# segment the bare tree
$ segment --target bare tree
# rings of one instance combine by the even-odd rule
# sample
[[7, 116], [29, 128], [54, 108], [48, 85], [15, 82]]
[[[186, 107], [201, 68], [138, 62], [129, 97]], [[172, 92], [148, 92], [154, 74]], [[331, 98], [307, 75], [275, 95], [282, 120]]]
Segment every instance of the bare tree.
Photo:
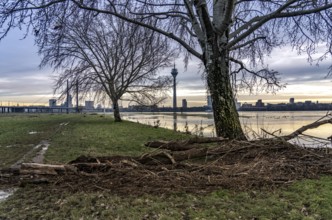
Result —
[[[238, 86], [250, 88], [255, 85], [262, 86], [267, 90], [282, 86], [279, 81], [278, 72], [270, 69], [264, 63], [264, 57], [270, 54], [273, 48], [284, 45], [290, 45], [299, 52], [306, 52], [310, 62], [320, 61], [331, 57], [332, 51], [332, 17], [331, 13], [332, 3], [326, 0], [186, 0], [121, 0], [117, 1], [103, 0], [99, 1], [75, 0], [53, 0], [15, 1], [5, 0], [0, 5], [0, 26], [4, 28], [2, 36], [5, 36], [10, 28], [28, 23], [30, 27], [41, 33], [45, 37], [49, 27], [57, 25], [53, 14], [61, 15], [63, 23], [76, 10], [83, 10], [96, 14], [100, 13], [115, 16], [131, 23], [137, 24], [155, 31], [177, 42], [186, 54], [195, 56], [203, 62], [205, 67], [207, 85], [212, 98], [214, 117], [217, 135], [229, 138], [245, 139], [234, 103], [234, 89]], [[327, 45], [322, 55], [314, 61], [312, 55], [317, 52], [317, 46], [323, 44]], [[124, 16], [121, 11], [129, 12], [133, 17]]]
[[170, 82], [169, 77], [165, 77], [157, 76], [156, 72], [157, 70], [170, 64], [170, 60], [174, 54], [170, 46], [165, 37], [148, 29], [143, 28], [135, 24], [130, 24], [118, 18], [103, 15], [93, 16], [87, 13], [84, 17], [67, 20], [67, 22], [57, 26], [48, 32], [47, 40], [43, 41], [39, 51], [43, 58], [40, 66], [50, 65], [61, 73], [56, 76], [57, 82], [55, 88], [63, 93], [66, 90], [65, 83], [68, 80], [74, 87], [77, 82], [80, 86], [80, 93], [83, 95], [87, 93], [95, 94], [97, 98], [104, 99], [107, 95], [111, 100], [113, 105], [115, 121], [121, 121], [118, 103], [120, 99], [125, 99], [146, 105], [155, 105], [164, 100], [166, 95], [162, 92], [169, 88]]

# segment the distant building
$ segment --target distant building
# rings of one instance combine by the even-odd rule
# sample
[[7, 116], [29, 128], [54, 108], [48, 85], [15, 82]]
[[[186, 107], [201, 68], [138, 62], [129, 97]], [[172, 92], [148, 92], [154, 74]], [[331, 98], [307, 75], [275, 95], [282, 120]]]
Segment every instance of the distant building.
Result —
[[257, 101], [255, 105], [255, 107], [264, 107], [265, 105], [262, 101], [262, 99], [261, 99], [257, 100]]
[[242, 104], [242, 108], [252, 108], [253, 106], [254, 105], [244, 102], [246, 103]]
[[187, 109], [187, 100], [186, 99], [182, 99], [182, 107], [183, 109]]
[[88, 110], [93, 110], [94, 108], [94, 101], [85, 101], [85, 109]]
[[55, 99], [49, 99], [49, 107], [56, 107], [57, 103], [57, 100]]
[[289, 101], [290, 104], [295, 104], [295, 99], [294, 98], [290, 98]]

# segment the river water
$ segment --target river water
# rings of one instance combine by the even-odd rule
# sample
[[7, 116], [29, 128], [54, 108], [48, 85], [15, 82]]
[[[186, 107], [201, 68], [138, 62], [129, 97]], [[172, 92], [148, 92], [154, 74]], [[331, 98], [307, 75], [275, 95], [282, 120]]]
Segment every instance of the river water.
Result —
[[[305, 125], [309, 124], [327, 115], [327, 111], [293, 111], [277, 112], [267, 111], [265, 112], [239, 112], [241, 124], [248, 137], [252, 139], [263, 137], [269, 137], [262, 129], [267, 131], [276, 135], [286, 135]], [[195, 135], [211, 136], [215, 136], [213, 117], [212, 112], [201, 112], [179, 113], [174, 117], [173, 113], [162, 113], [122, 113], [123, 119], [136, 122], [172, 129], [183, 132], [188, 131]], [[326, 124], [316, 129], [308, 130], [304, 134], [324, 139], [332, 135], [332, 125]], [[306, 136], [293, 141], [303, 143], [310, 146], [311, 139]], [[330, 142], [323, 141], [324, 146], [325, 144], [331, 145]], [[316, 139], [315, 146], [319, 140], [321, 139]]]

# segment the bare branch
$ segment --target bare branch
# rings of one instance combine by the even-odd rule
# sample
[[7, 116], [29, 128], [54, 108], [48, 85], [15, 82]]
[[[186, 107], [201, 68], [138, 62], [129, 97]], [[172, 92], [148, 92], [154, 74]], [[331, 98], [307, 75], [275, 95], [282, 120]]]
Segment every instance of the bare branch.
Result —
[[129, 18], [118, 13], [112, 11], [99, 9], [87, 6], [82, 4], [75, 0], [72, 1], [78, 6], [78, 7], [82, 9], [91, 11], [95, 11], [99, 13], [108, 14], [113, 15], [121, 19], [134, 24], [139, 25], [157, 32], [176, 41], [177, 42], [190, 52], [192, 54], [197, 57], [197, 58], [202, 59], [202, 55], [193, 48], [190, 46], [183, 40], [179, 37], [173, 34], [174, 33], [167, 32], [154, 26], [132, 19]]
[[42, 65], [50, 65], [56, 69], [65, 69], [58, 77], [58, 81], [57, 85], [60, 90], [63, 88], [63, 82], [69, 79], [73, 82], [79, 81], [82, 94], [93, 92], [98, 97], [104, 97], [106, 93], [114, 104], [114, 115], [116, 120], [121, 120], [119, 113], [118, 102], [124, 95], [128, 94], [137, 102], [146, 102], [152, 105], [160, 102], [165, 99], [165, 96], [156, 96], [157, 92], [167, 89], [170, 82], [168, 78], [157, 77], [156, 73], [158, 69], [168, 66], [172, 58], [175, 54], [171, 47], [165, 38], [161, 35], [133, 24], [128, 25], [123, 21], [115, 17], [111, 18], [103, 16], [94, 17], [90, 15], [81, 19], [77, 19], [69, 21], [62, 25], [63, 32], [57, 29], [49, 32], [49, 40], [41, 46], [40, 52], [43, 56]]

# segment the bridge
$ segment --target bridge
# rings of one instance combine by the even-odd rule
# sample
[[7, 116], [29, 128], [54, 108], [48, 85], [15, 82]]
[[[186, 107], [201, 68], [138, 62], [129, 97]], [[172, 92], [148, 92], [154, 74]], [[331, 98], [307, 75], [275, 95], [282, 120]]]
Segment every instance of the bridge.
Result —
[[75, 108], [62, 107], [58, 106], [54, 107], [40, 106], [0, 106], [0, 113], [62, 113], [77, 112], [77, 109]]

